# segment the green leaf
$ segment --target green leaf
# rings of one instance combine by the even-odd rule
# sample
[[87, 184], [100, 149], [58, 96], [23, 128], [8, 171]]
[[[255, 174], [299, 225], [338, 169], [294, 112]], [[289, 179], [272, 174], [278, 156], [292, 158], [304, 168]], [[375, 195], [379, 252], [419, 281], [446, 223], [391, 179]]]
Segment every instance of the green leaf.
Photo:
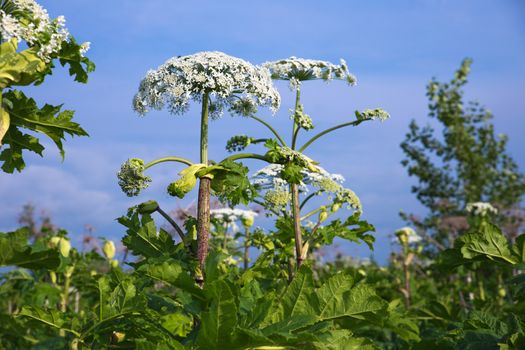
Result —
[[508, 242], [506, 238], [498, 227], [487, 222], [485, 225], [481, 225], [478, 230], [464, 234], [456, 240], [458, 247], [465, 259], [486, 259], [505, 263], [516, 264], [517, 260], [511, 253]]
[[53, 270], [57, 268], [60, 264], [60, 259], [58, 251], [54, 250], [47, 250], [35, 251], [32, 247], [27, 244], [29, 229], [27, 228], [21, 228], [14, 232], [0, 233], [0, 266], [17, 266], [32, 269], [39, 269], [43, 268]]
[[140, 266], [137, 270], [138, 273], [146, 276], [155, 280], [163, 282], [174, 287], [179, 288], [191, 294], [200, 299], [204, 299], [203, 291], [195, 284], [195, 280], [191, 277], [190, 273], [184, 269], [180, 262], [173, 259], [148, 259], [147, 263]]
[[518, 262], [520, 262], [525, 263], [525, 234], [522, 234], [517, 237], [516, 236], [515, 242], [512, 248], [512, 251], [517, 258]]
[[[10, 117], [8, 112], [2, 107], [1, 102], [0, 105], [0, 148], [2, 144], [2, 141], [9, 128], [10, 124]], [[0, 94], [0, 98], [1, 100], [1, 96]]]
[[38, 322], [46, 325], [53, 328], [60, 329], [73, 334], [79, 338], [80, 334], [77, 331], [63, 327], [66, 321], [62, 318], [63, 314], [56, 310], [51, 310], [53, 309], [46, 310], [32, 306], [24, 306], [18, 315], [18, 317], [25, 317]]
[[65, 138], [66, 133], [72, 136], [88, 136], [85, 130], [80, 127], [80, 125], [72, 121], [73, 115], [73, 111], [67, 110], [61, 112], [61, 106], [54, 106], [47, 104], [40, 108], [33, 99], [26, 96], [23, 92], [16, 90], [12, 90], [2, 94], [3, 101], [9, 101], [9, 109], [4, 102], [3, 107], [10, 116], [10, 126], [5, 135], [2, 141], [4, 145], [0, 154], [0, 161], [3, 161], [2, 169], [6, 172], [11, 173], [15, 170], [20, 171], [25, 167], [22, 151], [28, 150], [36, 153], [42, 155], [44, 148], [36, 137], [22, 133], [19, 129], [26, 129], [44, 134], [50, 138], [55, 144], [59, 150], [63, 159], [64, 151], [62, 142]]
[[141, 255], [147, 258], [152, 257], [158, 257], [164, 254], [168, 255], [173, 252], [175, 248], [175, 244], [172, 237], [165, 230], [161, 229], [157, 232], [157, 227], [150, 214], [142, 214], [140, 217], [137, 208], [131, 208], [126, 216], [118, 218], [118, 222], [127, 228], [127, 234], [122, 240], [123, 244], [135, 255]]
[[62, 66], [69, 65], [69, 75], [74, 76], [74, 80], [85, 84], [88, 80], [88, 74], [95, 70], [95, 64], [86, 57], [85, 57], [80, 54], [81, 50], [81, 46], [71, 37], [68, 41], [63, 43], [60, 51], [59, 51], [57, 56]]
[[17, 53], [18, 43], [16, 39], [11, 39], [11, 40], [0, 45], [0, 90], [13, 85], [28, 85], [39, 79], [40, 73], [46, 70], [46, 63], [37, 56], [36, 48], [30, 48]]
[[196, 342], [199, 347], [203, 349], [225, 349], [232, 345], [232, 334], [237, 324], [237, 306], [234, 294], [229, 284], [222, 280], [217, 280], [205, 287], [211, 301], [209, 309], [202, 313], [201, 320], [202, 324], [197, 337]]
[[188, 193], [195, 187], [197, 180], [197, 173], [201, 170], [207, 167], [203, 164], [193, 164], [180, 172], [181, 177], [177, 180], [173, 182], [168, 186], [167, 191], [171, 196], [175, 196], [179, 198], [183, 198]]

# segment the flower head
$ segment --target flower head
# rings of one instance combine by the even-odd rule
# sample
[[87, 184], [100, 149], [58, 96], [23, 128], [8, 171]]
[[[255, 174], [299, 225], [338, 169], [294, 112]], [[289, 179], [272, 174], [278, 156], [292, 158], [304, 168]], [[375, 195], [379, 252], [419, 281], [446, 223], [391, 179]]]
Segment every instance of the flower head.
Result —
[[468, 203], [466, 207], [466, 211], [476, 216], [486, 216], [490, 214], [497, 214], [498, 210], [491, 205], [490, 203], [484, 202], [475, 202], [471, 203]]
[[350, 85], [356, 85], [356, 77], [349, 72], [345, 61], [341, 58], [339, 66], [328, 61], [305, 59], [292, 56], [289, 58], [265, 63], [262, 65], [270, 70], [272, 79], [279, 80], [289, 80], [291, 89], [299, 89], [301, 81], [322, 79], [326, 81], [335, 80], [344, 80]]
[[[345, 205], [347, 209], [362, 210], [360, 201], [356, 194], [351, 190], [342, 186], [342, 184], [345, 180], [343, 176], [339, 174], [332, 174], [328, 172], [320, 166], [316, 166], [316, 172], [306, 169], [302, 169], [301, 173], [303, 177], [302, 181], [299, 185], [300, 193], [308, 193], [311, 188], [322, 193], [328, 194], [329, 199], [332, 199], [338, 206]], [[264, 192], [265, 203], [274, 209], [279, 211], [285, 209], [291, 198], [288, 189], [289, 184], [280, 176], [285, 166], [278, 164], [271, 164], [254, 173], [251, 179], [252, 184], [260, 190]]]
[[360, 111], [356, 111], [355, 114], [358, 120], [379, 120], [382, 122], [390, 118], [390, 117], [389, 113], [384, 110], [380, 108], [375, 108], [377, 109], [367, 109], [363, 111], [359, 112]]
[[7, 0], [0, 11], [0, 28], [1, 42], [9, 41], [14, 38], [25, 41], [29, 47], [38, 47], [37, 55], [46, 62], [52, 61], [53, 55], [61, 49], [62, 43], [70, 39], [70, 35], [65, 25], [65, 19], [62, 15], [53, 20], [50, 19], [47, 11], [34, 0]]
[[143, 173], [145, 169], [144, 166], [144, 160], [136, 158], [132, 158], [127, 160], [121, 167], [120, 171], [116, 174], [119, 180], [119, 185], [124, 193], [129, 197], [138, 195], [142, 189], [144, 189], [148, 187], [151, 180], [150, 176], [145, 176]]
[[258, 214], [251, 210], [236, 209], [226, 208], [222, 208], [218, 209], [214, 209], [210, 210], [210, 214], [211, 218], [220, 223], [224, 224], [228, 227], [232, 227], [234, 231], [238, 229], [236, 222], [240, 221], [244, 225], [242, 226], [248, 227], [252, 226], [255, 218]]
[[415, 230], [410, 227], [404, 227], [397, 230], [396, 230], [395, 234], [397, 238], [402, 245], [408, 245], [415, 244], [421, 241], [422, 239], [415, 231]]
[[143, 115], [151, 109], [161, 110], [166, 105], [172, 114], [182, 114], [187, 110], [190, 100], [201, 101], [204, 94], [209, 94], [213, 99], [213, 109], [211, 113], [212, 117], [220, 117], [225, 105], [233, 112], [245, 113], [253, 109], [255, 105], [270, 106], [272, 110], [276, 111], [280, 104], [280, 95], [273, 86], [270, 76], [267, 70], [253, 65], [246, 61], [220, 52], [201, 52], [191, 55], [171, 58], [155, 70], [150, 70], [140, 84], [139, 89], [133, 101], [134, 110]]

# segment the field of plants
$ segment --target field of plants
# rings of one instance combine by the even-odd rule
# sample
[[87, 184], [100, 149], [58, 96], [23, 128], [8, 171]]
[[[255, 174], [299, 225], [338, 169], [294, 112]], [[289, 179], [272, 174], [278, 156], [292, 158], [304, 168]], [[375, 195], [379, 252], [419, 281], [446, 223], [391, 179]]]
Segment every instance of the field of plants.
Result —
[[[386, 265], [340, 253], [332, 260], [322, 259], [321, 251], [339, 239], [374, 248], [374, 225], [363, 219], [359, 194], [346, 186], [344, 177], [330, 172], [330, 163], [309, 154], [311, 144], [327, 142], [332, 132], [349, 134], [372, 123], [389, 123], [390, 114], [377, 106], [349, 113], [347, 119], [324, 130], [316, 127], [316, 121], [305, 107], [302, 94], [313, 80], [353, 86], [356, 81], [344, 60], [334, 63], [317, 59], [290, 57], [258, 65], [214, 50], [170, 58], [145, 75], [133, 99], [133, 111], [147, 119], [151, 110], [165, 110], [174, 115], [185, 115], [192, 104], [200, 110], [200, 129], [192, 131], [199, 140], [198, 159], [188, 159], [182, 154], [169, 154], [156, 159], [129, 158], [115, 173], [124, 197], [147, 193], [153, 180], [148, 173], [155, 165], [172, 166], [179, 177], [163, 185], [170, 196], [180, 199], [194, 196], [196, 206], [174, 212], [153, 200], [138, 202], [118, 219], [123, 231], [124, 254], [117, 251], [118, 242], [89, 236], [82, 247], [72, 246], [69, 233], [54, 226], [50, 219], [36, 220], [31, 205], [24, 208], [19, 230], [0, 233], [0, 349], [436, 349], [525, 349], [525, 212], [521, 206], [525, 185], [525, 177], [507, 150], [507, 136], [495, 134], [491, 113], [479, 104], [465, 101], [464, 94], [472, 61], [466, 58], [447, 83], [433, 79], [427, 84], [428, 116], [438, 128], [412, 122], [401, 145], [407, 174], [416, 180], [412, 191], [427, 212], [424, 217], [402, 212], [406, 226], [395, 231], [395, 249]], [[0, 0], [0, 161], [2, 172], [15, 176], [24, 171], [28, 151], [41, 155], [45, 147], [39, 138], [51, 138], [63, 157], [65, 136], [88, 136], [85, 130], [74, 120], [74, 112], [35, 100], [22, 91], [24, 86], [44, 84], [53, 72], [65, 68], [76, 82], [86, 83], [95, 66], [88, 57], [89, 43], [78, 43], [65, 26], [64, 17], [52, 19], [44, 8], [33, 0]], [[220, 159], [209, 159], [209, 128], [220, 128], [222, 115], [231, 115], [259, 126], [257, 135], [232, 134]], [[271, 117], [283, 103], [274, 81], [287, 81], [293, 99], [287, 131], [274, 126]], [[273, 224], [263, 227], [256, 225], [258, 217], [267, 217]]]

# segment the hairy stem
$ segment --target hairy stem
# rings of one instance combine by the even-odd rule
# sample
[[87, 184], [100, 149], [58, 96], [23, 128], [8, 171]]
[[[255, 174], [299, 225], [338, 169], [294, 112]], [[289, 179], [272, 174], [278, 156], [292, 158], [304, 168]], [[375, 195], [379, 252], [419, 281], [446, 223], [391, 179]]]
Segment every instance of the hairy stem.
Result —
[[296, 256], [297, 264], [296, 268], [299, 269], [302, 264], [303, 260], [302, 249], [302, 235], [300, 221], [299, 193], [298, 186], [297, 184], [291, 184], [292, 204], [292, 212], [294, 227], [295, 246], [296, 250]]
[[[197, 222], [197, 228], [198, 248], [197, 255], [201, 271], [204, 271], [205, 260], [206, 260], [208, 253], [208, 246], [210, 219], [210, 195], [211, 179], [202, 176], [199, 181], [198, 205]], [[209, 93], [205, 92], [203, 97], [201, 119], [200, 152], [200, 162], [203, 164], [208, 165], [208, 121]], [[204, 276], [196, 282], [202, 287], [204, 283]]]

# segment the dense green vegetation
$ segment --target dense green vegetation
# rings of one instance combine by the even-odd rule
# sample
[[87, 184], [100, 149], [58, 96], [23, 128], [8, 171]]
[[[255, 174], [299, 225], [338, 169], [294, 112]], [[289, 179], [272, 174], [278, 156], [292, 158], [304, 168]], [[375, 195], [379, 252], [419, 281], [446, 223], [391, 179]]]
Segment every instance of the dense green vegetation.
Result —
[[[374, 226], [361, 218], [362, 206], [356, 193], [343, 186], [343, 176], [330, 173], [306, 153], [310, 144], [321, 141], [332, 131], [351, 127], [366, 127], [366, 121], [389, 119], [388, 113], [379, 108], [355, 111], [350, 119], [325, 130], [315, 131], [315, 119], [307, 114], [300, 96], [310, 80], [356, 82], [343, 60], [340, 64], [292, 57], [257, 66], [219, 52], [205, 52], [170, 59], [143, 79], [133, 102], [137, 113], [166, 108], [172, 113], [184, 114], [192, 101], [201, 105], [199, 161], [172, 155], [147, 162], [134, 157], [125, 162], [118, 173], [118, 183], [128, 197], [146, 191], [151, 179], [146, 173], [155, 164], [170, 162], [181, 175], [166, 186], [169, 195], [180, 198], [191, 196], [198, 187], [198, 208], [172, 217], [154, 200], [138, 203], [120, 218], [126, 254], [118, 255], [114, 241], [89, 238], [83, 247], [72, 247], [67, 232], [54, 227], [48, 218], [42, 224], [35, 222], [31, 207], [26, 207], [21, 219], [24, 228], [0, 234], [0, 305], [0, 349], [481, 349], [525, 349], [525, 236], [521, 232], [520, 202], [525, 189], [525, 180], [506, 150], [506, 139], [496, 137], [487, 112], [478, 106], [465, 107], [462, 90], [468, 77], [469, 61], [464, 62], [450, 83], [431, 82], [428, 87], [430, 116], [443, 127], [443, 137], [434, 136], [434, 129], [412, 123], [402, 147], [408, 158], [403, 162], [418, 181], [413, 191], [429, 212], [424, 219], [402, 213], [410, 225], [395, 232], [397, 247], [386, 267], [374, 262], [343, 256], [329, 262], [318, 259], [320, 249], [338, 238], [374, 247]], [[0, 155], [6, 173], [24, 168], [17, 137], [20, 127], [47, 134], [62, 148], [63, 134], [85, 135], [79, 125], [71, 122], [72, 111], [63, 115], [55, 106], [39, 108], [11, 86], [39, 83], [52, 70], [54, 58], [71, 65], [70, 72], [83, 82], [93, 66], [70, 36], [63, 36], [59, 20], [47, 22], [49, 33], [63, 38], [48, 56], [40, 51], [52, 41], [38, 31], [40, 41], [30, 40], [15, 30], [12, 38], [2, 37], [0, 80], [5, 80], [0, 129], [5, 144]], [[224, 111], [239, 115], [243, 123], [259, 123], [260, 135], [231, 135], [223, 160], [208, 159], [208, 119], [221, 117]], [[271, 80], [288, 80], [295, 95], [295, 107], [291, 112], [289, 138], [266, 121], [264, 107], [276, 111], [281, 99]], [[14, 1], [0, 1], [4, 22], [7, 14], [27, 27], [37, 7], [17, 8]], [[257, 227], [257, 214], [274, 218], [271, 227]], [[241, 162], [246, 159], [259, 160], [264, 167], [256, 171]], [[19, 38], [26, 40], [29, 48], [19, 52], [16, 45]], [[74, 49], [74, 59], [64, 59], [65, 51]], [[27, 110], [32, 122], [25, 121], [19, 109]], [[254, 204], [264, 209], [261, 214], [248, 209]], [[300, 145], [298, 135], [305, 133], [306, 142]], [[213, 197], [221, 206], [212, 210]], [[37, 139], [26, 145], [38, 145]]]

